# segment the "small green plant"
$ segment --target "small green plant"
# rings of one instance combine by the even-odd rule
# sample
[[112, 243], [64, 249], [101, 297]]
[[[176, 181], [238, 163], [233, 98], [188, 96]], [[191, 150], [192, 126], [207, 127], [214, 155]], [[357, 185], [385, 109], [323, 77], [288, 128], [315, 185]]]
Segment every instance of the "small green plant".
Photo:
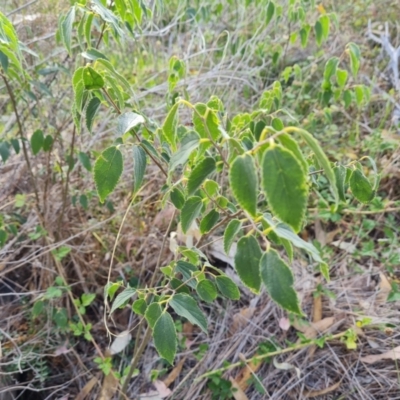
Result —
[[211, 391], [213, 400], [227, 400], [232, 398], [233, 393], [236, 389], [232, 387], [232, 383], [228, 380], [221, 377], [222, 374], [215, 374], [209, 378], [209, 380], [207, 384], [207, 388]]

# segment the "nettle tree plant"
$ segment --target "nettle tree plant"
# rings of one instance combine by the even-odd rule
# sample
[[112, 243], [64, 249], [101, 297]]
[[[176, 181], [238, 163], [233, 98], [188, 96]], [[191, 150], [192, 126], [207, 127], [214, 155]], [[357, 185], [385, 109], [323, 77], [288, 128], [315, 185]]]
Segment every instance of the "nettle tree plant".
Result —
[[[115, 116], [115, 141], [99, 154], [93, 167], [94, 182], [101, 203], [114, 191], [123, 173], [124, 157], [134, 157], [132, 205], [141, 189], [149, 162], [155, 164], [166, 179], [162, 190], [164, 203], [173, 203], [183, 234], [196, 230], [201, 236], [196, 243], [174, 246], [175, 259], [167, 265], [162, 265], [161, 254], [151, 284], [143, 288], [121, 287], [121, 282], [108, 282], [104, 296], [110, 314], [129, 304], [141, 320], [140, 328], [146, 327], [145, 339], [138, 342], [129, 375], [131, 376], [147, 343], [152, 337], [159, 355], [172, 364], [177, 351], [177, 338], [174, 316], [184, 317], [207, 333], [207, 321], [198, 303], [204, 301], [212, 304], [220, 296], [237, 301], [240, 296], [239, 288], [222, 270], [212, 265], [200, 248], [212, 234], [223, 232], [224, 251], [230, 253], [233, 243], [237, 242], [234, 258], [235, 269], [242, 283], [254, 293], [260, 293], [263, 286], [272, 300], [290, 313], [303, 315], [290, 265], [294, 256], [294, 247], [309, 254], [311, 262], [329, 280], [329, 267], [315, 247], [297, 235], [306, 224], [308, 200], [311, 194], [324, 191], [333, 211], [340, 209], [342, 203], [348, 200], [348, 187], [356, 199], [364, 203], [371, 202], [376, 192], [379, 181], [374, 162], [367, 157], [374, 170], [374, 183], [366, 174], [361, 161], [341, 166], [330, 161], [313, 135], [298, 126], [289, 126], [287, 117], [290, 113], [282, 102], [282, 86], [278, 80], [262, 93], [255, 110], [230, 117], [219, 97], [213, 96], [205, 103], [192, 104], [187, 97], [180, 96], [179, 84], [187, 74], [184, 61], [176, 57], [171, 57], [168, 79], [169, 88], [166, 117], [161, 125], [131, 106], [132, 86], [99, 48], [100, 43], [119, 42], [133, 34], [144, 15], [150, 16], [151, 11], [135, 0], [118, 0], [109, 4], [101, 0], [75, 2], [66, 15], [60, 17], [58, 35], [71, 57], [75, 54], [85, 64], [74, 71], [72, 80], [73, 92], [72, 116], [77, 130], [82, 135], [91, 132], [99, 112], [110, 108]], [[357, 45], [350, 43], [340, 58], [334, 57], [326, 62], [320, 99], [347, 102], [368, 95], [367, 88], [354, 85], [349, 76], [356, 77], [360, 63], [360, 54]], [[23, 73], [19, 44], [11, 23], [1, 14], [0, 53], [2, 73], [12, 79]], [[291, 40], [299, 39], [306, 46], [310, 32], [314, 32], [317, 44], [321, 44], [329, 36], [329, 14], [322, 15], [310, 26], [301, 2], [292, 1], [289, 8], [290, 16], [298, 28]], [[280, 18], [283, 11], [271, 1], [265, 9], [267, 23]], [[181, 117], [184, 107], [191, 112], [191, 123]], [[326, 195], [327, 186], [331, 194]]]

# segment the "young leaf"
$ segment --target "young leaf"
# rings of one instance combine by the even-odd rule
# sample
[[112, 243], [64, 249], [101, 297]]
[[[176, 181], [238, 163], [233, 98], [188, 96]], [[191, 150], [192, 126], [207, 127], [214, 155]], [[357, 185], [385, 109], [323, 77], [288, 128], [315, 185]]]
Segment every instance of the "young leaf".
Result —
[[75, 107], [78, 113], [80, 114], [83, 108], [83, 98], [85, 89], [83, 81], [83, 73], [84, 69], [85, 68], [81, 67], [75, 71], [73, 76], [72, 81], [74, 92], [74, 101]]
[[337, 68], [336, 73], [336, 77], [337, 83], [340, 88], [344, 88], [345, 85], [347, 81], [348, 76], [348, 72], [347, 71], [343, 69]]
[[201, 299], [207, 302], [211, 303], [216, 299], [217, 295], [217, 290], [213, 282], [209, 281], [211, 280], [204, 279], [197, 284], [196, 289], [197, 293]]
[[176, 103], [170, 110], [166, 118], [162, 127], [163, 133], [165, 137], [169, 143], [174, 149], [175, 147], [177, 132], [178, 118], [178, 114], [177, 112], [179, 107], [179, 103]]
[[257, 206], [258, 182], [256, 170], [253, 158], [250, 155], [247, 154], [236, 157], [231, 166], [229, 177], [231, 187], [233, 194], [241, 207], [253, 216], [256, 216]]
[[137, 192], [138, 190], [141, 186], [144, 176], [146, 167], [147, 159], [146, 154], [142, 147], [140, 146], [134, 145], [133, 147], [133, 151], [134, 185], [134, 192]]
[[297, 294], [293, 287], [294, 280], [292, 271], [291, 270], [280, 257], [278, 253], [275, 250], [271, 249], [263, 255], [260, 262], [261, 276], [264, 283], [269, 294], [274, 301], [284, 309], [295, 314], [302, 315]]
[[267, 4], [266, 21], [265, 25], [268, 25], [272, 19], [275, 13], [275, 5], [273, 1], [269, 1], [268, 6]]
[[215, 225], [218, 222], [220, 215], [215, 209], [213, 209], [201, 220], [199, 228], [201, 233], [204, 234], [210, 231]]
[[33, 134], [31, 138], [31, 145], [32, 151], [34, 155], [38, 154], [41, 149], [42, 149], [44, 141], [44, 136], [42, 130], [36, 130]]
[[89, 132], [92, 133], [92, 129], [95, 115], [96, 115], [101, 103], [100, 99], [96, 97], [93, 97], [90, 101], [86, 109], [86, 126]]
[[84, 86], [86, 90], [97, 90], [103, 88], [105, 83], [103, 78], [101, 74], [100, 74], [91, 67], [90, 66], [86, 66], [83, 71], [82, 75]]
[[350, 188], [353, 194], [356, 199], [363, 203], [368, 203], [374, 198], [375, 194], [371, 184], [365, 175], [359, 169], [355, 169], [352, 173], [350, 179]]
[[169, 170], [173, 172], [178, 165], [184, 165], [188, 159], [193, 150], [198, 147], [200, 138], [198, 134], [193, 131], [189, 131], [183, 138], [181, 142], [181, 148], [175, 153], [171, 156]]
[[72, 6], [67, 14], [63, 20], [61, 24], [61, 38], [65, 46], [70, 56], [71, 54], [71, 38], [72, 28], [75, 17], [75, 6]]
[[[144, 316], [147, 309], [147, 304], [145, 299], [137, 299], [132, 305], [132, 311], [136, 313], [137, 315], [141, 315]], [[160, 313], [161, 315], [161, 311], [160, 309]]]
[[236, 236], [239, 232], [242, 226], [242, 222], [237, 219], [232, 219], [228, 224], [224, 232], [224, 250], [227, 255], [228, 255], [231, 247]]
[[138, 114], [129, 111], [122, 114], [118, 117], [117, 134], [118, 136], [122, 136], [129, 131], [138, 125], [139, 125], [145, 122], [145, 121], [144, 117]]
[[162, 313], [162, 311], [161, 307], [159, 303], [151, 303], [147, 308], [145, 312], [145, 318], [152, 329], [154, 329], [154, 327], [157, 321], [160, 317]]
[[111, 314], [118, 308], [123, 305], [128, 301], [129, 301], [132, 296], [136, 293], [136, 289], [134, 288], [129, 287], [125, 289], [124, 290], [124, 291], [117, 295], [113, 303], [110, 313]]
[[299, 33], [300, 33], [301, 44], [304, 49], [307, 46], [309, 35], [311, 28], [312, 27], [308, 24], [305, 24], [302, 28]]
[[185, 197], [181, 190], [179, 190], [176, 186], [170, 193], [170, 199], [174, 206], [178, 209], [182, 209], [185, 203]]
[[186, 318], [193, 324], [197, 325], [207, 334], [207, 321], [204, 315], [193, 298], [186, 294], [180, 293], [174, 295], [169, 302], [169, 304], [174, 310], [178, 315]]
[[259, 265], [260, 259], [262, 255], [262, 252], [258, 242], [254, 236], [245, 236], [238, 241], [236, 253], [234, 259], [235, 268], [242, 282], [251, 290], [255, 293], [259, 293], [261, 284]]
[[192, 195], [203, 182], [207, 177], [210, 174], [215, 170], [216, 164], [214, 158], [210, 157], [206, 157], [198, 163], [192, 171], [189, 177], [187, 186], [188, 196]]
[[114, 190], [122, 174], [123, 168], [123, 161], [122, 154], [116, 146], [111, 146], [102, 152], [100, 156], [96, 160], [94, 167], [94, 178], [99, 198], [101, 203], [104, 203], [105, 198]]
[[267, 149], [264, 154], [262, 164], [262, 182], [263, 188], [267, 196], [268, 203], [274, 213], [284, 222], [291, 226], [297, 233], [301, 228], [305, 213], [308, 195], [308, 191], [306, 181], [306, 176], [302, 167], [293, 154], [293, 153], [278, 145]]
[[166, 360], [172, 365], [176, 354], [177, 348], [177, 338], [175, 326], [173, 320], [171, 316], [168, 312], [164, 311], [155, 324], [153, 332], [153, 337], [155, 346], [160, 356]]
[[356, 77], [358, 73], [359, 67], [360, 69], [360, 63], [361, 55], [359, 47], [354, 43], [352, 42], [348, 44], [348, 50], [350, 57], [350, 68], [354, 77]]
[[191, 226], [193, 222], [199, 215], [203, 204], [201, 198], [197, 196], [193, 196], [188, 199], [183, 207], [181, 211], [181, 225], [183, 233], [186, 233]]
[[225, 276], [216, 276], [215, 281], [218, 288], [218, 289], [222, 295], [232, 300], [239, 300], [240, 298], [240, 292], [237, 286], [236, 285], [229, 277]]

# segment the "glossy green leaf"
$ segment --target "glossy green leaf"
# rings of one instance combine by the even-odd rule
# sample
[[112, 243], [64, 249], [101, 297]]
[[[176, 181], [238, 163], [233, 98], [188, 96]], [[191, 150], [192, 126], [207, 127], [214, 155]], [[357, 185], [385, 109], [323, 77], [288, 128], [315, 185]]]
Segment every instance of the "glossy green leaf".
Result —
[[98, 111], [101, 104], [101, 102], [99, 98], [95, 97], [93, 97], [89, 102], [86, 108], [86, 126], [89, 132], [92, 133], [92, 130], [94, 119]]
[[301, 165], [297, 160], [293, 153], [278, 145], [269, 148], [265, 151], [262, 162], [262, 185], [267, 197], [269, 206], [275, 215], [290, 226], [297, 232], [301, 229], [306, 209], [308, 194], [308, 190], [306, 180], [306, 176]]
[[133, 148], [133, 159], [134, 187], [134, 192], [138, 191], [142, 184], [145, 173], [147, 161], [147, 157], [145, 152], [141, 146], [134, 145]]
[[207, 334], [207, 321], [204, 315], [194, 299], [190, 296], [184, 293], [180, 293], [174, 295], [169, 302], [169, 304], [179, 316], [187, 318], [191, 323], [196, 325], [200, 327]]
[[185, 197], [182, 191], [175, 187], [170, 193], [170, 199], [174, 206], [178, 209], [182, 209], [185, 203]]
[[110, 313], [111, 314], [118, 308], [126, 304], [136, 292], [136, 288], [127, 287], [129, 288], [124, 289], [123, 292], [119, 293], [116, 297], [112, 305], [112, 307]]
[[71, 37], [73, 24], [75, 17], [75, 6], [72, 6], [63, 20], [62, 19], [61, 26], [61, 36], [63, 43], [67, 50], [70, 56], [72, 54], [71, 51]]
[[255, 217], [257, 210], [258, 180], [254, 160], [250, 155], [246, 154], [236, 157], [230, 168], [229, 179], [232, 191], [234, 196], [241, 207]]
[[189, 196], [193, 194], [204, 181], [210, 173], [211, 174], [216, 168], [216, 164], [214, 158], [210, 157], [206, 157], [200, 161], [195, 167], [192, 171], [189, 177], [187, 187], [188, 194]]
[[219, 219], [220, 215], [219, 212], [214, 209], [213, 209], [208, 213], [207, 213], [201, 221], [199, 227], [202, 234], [208, 233], [217, 223]]
[[164, 311], [155, 324], [153, 332], [153, 337], [155, 346], [159, 355], [166, 360], [172, 365], [176, 354], [177, 348], [177, 338], [175, 326], [173, 320], [171, 316], [168, 312]]
[[193, 222], [199, 215], [202, 208], [203, 203], [201, 198], [197, 196], [189, 197], [185, 203], [181, 211], [181, 224], [182, 230], [185, 234], [191, 226]]
[[84, 86], [86, 90], [97, 90], [103, 88], [105, 83], [103, 78], [101, 74], [96, 71], [91, 67], [90, 66], [86, 66], [83, 70], [82, 75]]
[[176, 103], [170, 110], [166, 118], [162, 127], [163, 133], [165, 137], [169, 143], [173, 148], [174, 150], [175, 146], [177, 133], [177, 128], [179, 115], [178, 113], [179, 103]]
[[162, 313], [162, 311], [161, 307], [159, 303], [151, 303], [147, 308], [145, 312], [145, 318], [147, 321], [150, 327], [153, 329], [157, 321], [160, 317]]
[[144, 123], [145, 121], [144, 117], [136, 113], [132, 112], [129, 111], [122, 114], [118, 117], [117, 134], [118, 136], [122, 136], [129, 131], [139, 125]]
[[89, 157], [86, 153], [82, 152], [79, 152], [78, 155], [79, 160], [83, 166], [87, 171], [91, 172], [92, 170], [91, 162]]
[[278, 253], [275, 250], [271, 249], [269, 251], [263, 254], [260, 263], [261, 276], [268, 293], [275, 302], [284, 309], [295, 314], [302, 315], [302, 312], [299, 304], [299, 300], [295, 289], [293, 288], [294, 280], [292, 271], [280, 257]]
[[116, 146], [111, 146], [102, 152], [100, 156], [96, 160], [94, 167], [94, 178], [98, 195], [101, 203], [104, 203], [106, 197], [113, 192], [123, 172], [123, 161], [122, 154]]
[[184, 165], [187, 161], [191, 153], [198, 147], [200, 139], [199, 135], [193, 131], [189, 131], [184, 137], [181, 141], [181, 146], [179, 150], [171, 156], [169, 170], [172, 171], [179, 165]]
[[266, 17], [266, 25], [268, 25], [274, 16], [275, 12], [275, 5], [273, 1], [269, 1], [267, 6]]
[[232, 300], [239, 300], [240, 298], [240, 292], [237, 286], [229, 277], [225, 276], [218, 276], [215, 278], [215, 282], [218, 288], [218, 289], [222, 295]]
[[212, 281], [205, 279], [198, 283], [196, 287], [196, 291], [200, 298], [205, 301], [211, 303], [216, 299], [217, 295], [217, 291], [216, 287]]
[[38, 154], [41, 149], [42, 149], [44, 141], [44, 136], [43, 131], [39, 129], [34, 132], [31, 138], [31, 145], [32, 151], [34, 155]]
[[350, 177], [350, 188], [353, 194], [356, 199], [363, 203], [368, 203], [375, 197], [375, 193], [371, 184], [367, 177], [359, 169], [355, 169], [352, 173]]
[[226, 254], [229, 254], [230, 250], [236, 236], [240, 231], [242, 226], [242, 222], [237, 219], [232, 219], [228, 224], [224, 232], [224, 250]]
[[262, 255], [261, 249], [258, 242], [254, 236], [245, 236], [238, 241], [236, 253], [234, 259], [235, 268], [242, 282], [251, 290], [255, 293], [259, 293], [261, 284], [259, 265], [260, 259]]

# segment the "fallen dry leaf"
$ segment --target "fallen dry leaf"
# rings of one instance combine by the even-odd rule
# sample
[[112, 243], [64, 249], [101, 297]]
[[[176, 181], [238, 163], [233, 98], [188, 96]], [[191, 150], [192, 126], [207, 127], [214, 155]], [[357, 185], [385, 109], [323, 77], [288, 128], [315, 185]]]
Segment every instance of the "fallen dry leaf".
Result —
[[319, 333], [323, 333], [331, 326], [332, 326], [335, 321], [335, 317], [328, 317], [314, 323], [311, 323], [307, 326], [298, 321], [294, 321], [293, 325], [298, 331], [302, 332], [307, 339], [312, 339], [316, 338]]
[[101, 392], [99, 399], [100, 400], [107, 400], [112, 399], [118, 388], [118, 383], [119, 383], [118, 379], [114, 376], [113, 372], [110, 372], [109, 374], [104, 377]]
[[179, 362], [174, 368], [163, 381], [166, 387], [169, 387], [176, 379], [179, 375], [181, 371], [185, 361], [186, 361], [186, 356], [179, 361]]
[[315, 296], [313, 300], [313, 323], [319, 322], [322, 318], [322, 296], [320, 295], [316, 296]]
[[246, 326], [248, 322], [252, 317], [254, 315], [255, 309], [254, 307], [243, 308], [239, 313], [234, 314], [232, 324], [230, 331], [232, 335]]
[[286, 331], [291, 327], [289, 319], [285, 317], [281, 318], [280, 318], [279, 322], [279, 326], [282, 330]]
[[232, 391], [232, 396], [233, 396], [235, 400], [249, 400], [247, 396], [244, 392], [239, 386], [237, 382], [231, 377], [230, 376], [231, 385], [232, 383], [232, 388], [237, 389]]
[[304, 393], [304, 397], [307, 398], [311, 398], [319, 396], [324, 395], [331, 392], [335, 390], [340, 387], [341, 382], [340, 381], [332, 385], [327, 388], [315, 391], [311, 391]]
[[132, 336], [128, 330], [126, 330], [117, 335], [110, 347], [110, 354], [113, 355], [118, 353], [124, 350], [128, 345], [131, 340]]
[[171, 395], [172, 391], [168, 389], [164, 382], [157, 380], [152, 383], [156, 390], [152, 390], [146, 393], [142, 394], [139, 395], [139, 399], [142, 400], [161, 400]]
[[397, 347], [384, 353], [376, 355], [370, 355], [363, 357], [360, 358], [360, 361], [370, 364], [386, 359], [396, 360], [400, 359], [400, 346]]
[[92, 377], [86, 384], [82, 389], [78, 395], [76, 396], [75, 400], [84, 400], [86, 397], [91, 391], [95, 385], [98, 381], [98, 378], [96, 377]]
[[[241, 390], [245, 391], [248, 387], [249, 385], [248, 383], [251, 377], [254, 376], [257, 371], [258, 371], [262, 364], [261, 360], [257, 361], [251, 361], [247, 363], [245, 367], [244, 366], [235, 378], [235, 381], [241, 389]], [[242, 361], [245, 361], [245, 356], [241, 357]]]
[[296, 367], [291, 364], [285, 362], [281, 363], [278, 362], [275, 356], [273, 359], [273, 363], [275, 367], [276, 368], [280, 370], [289, 370], [293, 369], [297, 372], [296, 373], [299, 380], [301, 376], [301, 372], [300, 369]]

